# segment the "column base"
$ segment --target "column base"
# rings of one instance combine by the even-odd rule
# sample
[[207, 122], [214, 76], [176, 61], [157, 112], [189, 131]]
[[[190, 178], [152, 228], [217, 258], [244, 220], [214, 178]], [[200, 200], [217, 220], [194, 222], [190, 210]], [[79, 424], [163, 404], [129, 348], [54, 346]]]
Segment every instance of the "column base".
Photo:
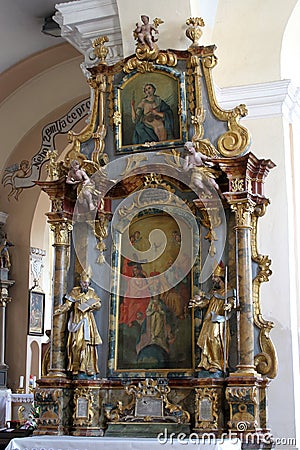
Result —
[[238, 365], [236, 371], [229, 374], [229, 377], [239, 377], [243, 376], [250, 377], [259, 377], [259, 375], [255, 368], [255, 366], [249, 365]]
[[270, 430], [267, 428], [266, 407], [266, 393], [268, 380], [259, 376], [245, 376], [245, 372], [241, 373], [235, 372], [226, 379], [227, 385], [225, 395], [229, 407], [228, 434], [240, 438], [244, 448], [271, 448], [272, 446]]
[[38, 380], [38, 386], [35, 390], [35, 405], [40, 408], [40, 415], [37, 421], [38, 425], [37, 429], [34, 432], [35, 435], [42, 435], [46, 434], [51, 435], [68, 435], [72, 424], [72, 400], [73, 392], [71, 384], [71, 381], [64, 378], [58, 378], [57, 375], [54, 379], [49, 377]]
[[0, 389], [6, 389], [7, 387], [7, 378], [8, 366], [4, 364], [0, 366]]
[[50, 369], [47, 375], [47, 378], [67, 378], [66, 372], [62, 370]]

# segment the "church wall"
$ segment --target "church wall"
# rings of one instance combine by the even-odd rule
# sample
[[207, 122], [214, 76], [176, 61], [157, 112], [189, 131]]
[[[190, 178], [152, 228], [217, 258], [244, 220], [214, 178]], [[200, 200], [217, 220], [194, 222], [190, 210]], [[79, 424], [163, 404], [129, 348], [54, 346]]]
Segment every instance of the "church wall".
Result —
[[218, 7], [212, 41], [217, 47], [216, 55], [219, 59], [219, 64], [214, 71], [214, 80], [219, 87], [228, 86], [236, 86], [277, 80], [281, 78], [281, 51], [282, 37], [286, 26], [297, 0], [287, 0], [283, 9], [281, 0], [266, 0], [262, 2], [258, 0], [247, 0], [240, 2], [233, 0], [227, 0], [218, 2]]
[[76, 58], [51, 68], [38, 75], [19, 88], [4, 101], [0, 105], [0, 125], [2, 133], [2, 144], [6, 151], [0, 153], [0, 167], [6, 167], [6, 160], [23, 136], [49, 113], [65, 103], [82, 95], [88, 95], [89, 91], [86, 83], [79, 66], [81, 59]]
[[[293, 273], [294, 256], [289, 244], [290, 238], [293, 246], [292, 235], [289, 239], [290, 228], [291, 224], [288, 218], [290, 214], [288, 196], [292, 196], [289, 173], [290, 169], [286, 152], [289, 152], [289, 135], [284, 120], [281, 116], [260, 119], [245, 121], [246, 126], [251, 130], [253, 151], [259, 157], [269, 156], [276, 165], [266, 180], [265, 189], [266, 195], [270, 202], [265, 215], [259, 222], [258, 249], [260, 253], [269, 255], [272, 261], [271, 267], [272, 273], [269, 283], [263, 283], [261, 289], [261, 298], [262, 312], [264, 317], [274, 322], [275, 326], [271, 333], [278, 357], [278, 376], [270, 383], [269, 392], [269, 424], [275, 436], [279, 438], [296, 436], [296, 417], [295, 386], [299, 374], [295, 372], [292, 364], [294, 353], [295, 340], [293, 318], [295, 297]], [[289, 405], [282, 416], [282, 404]]]

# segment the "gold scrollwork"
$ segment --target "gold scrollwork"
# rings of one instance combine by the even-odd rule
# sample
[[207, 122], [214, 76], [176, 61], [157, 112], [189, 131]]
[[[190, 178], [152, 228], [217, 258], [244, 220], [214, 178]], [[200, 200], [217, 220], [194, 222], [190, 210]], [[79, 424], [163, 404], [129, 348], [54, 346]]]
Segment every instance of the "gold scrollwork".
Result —
[[254, 316], [254, 323], [259, 329], [259, 340], [261, 352], [255, 355], [254, 361], [257, 371], [263, 375], [272, 378], [276, 378], [278, 367], [276, 351], [273, 343], [270, 337], [270, 332], [274, 326], [273, 321], [267, 321], [262, 317], [260, 303], [260, 287], [262, 282], [267, 282], [272, 272], [270, 269], [271, 261], [267, 255], [262, 255], [258, 253], [257, 244], [257, 230], [258, 218], [264, 215], [268, 204], [268, 199], [262, 204], [255, 207], [252, 219], [251, 243], [252, 257], [253, 261], [258, 264], [259, 271], [252, 283], [253, 298]]
[[63, 210], [63, 199], [61, 198], [52, 198], [52, 209], [51, 207], [52, 212], [62, 212]]
[[[126, 406], [119, 400], [115, 408], [106, 411], [106, 415], [109, 420], [113, 422], [121, 422], [123, 421], [138, 422], [142, 420], [148, 422], [152, 422], [159, 417], [160, 422], [169, 422], [170, 420], [177, 423], [189, 423], [190, 419], [190, 414], [179, 405], [169, 402], [168, 395], [171, 391], [169, 386], [165, 384], [159, 384], [158, 380], [147, 378], [136, 385], [132, 384], [125, 387], [125, 392], [131, 397], [129, 402]], [[147, 411], [148, 415], [137, 411], [136, 402], [144, 399], [148, 403], [161, 401], [162, 409], [158, 417], [156, 412]]]
[[147, 47], [143, 46], [138, 46], [136, 50], [136, 57], [130, 58], [123, 67], [123, 71], [126, 73], [130, 73], [131, 71], [136, 70], [140, 73], [153, 72], [155, 71], [155, 64], [166, 65], [170, 67], [175, 67], [177, 64], [177, 58], [175, 54], [169, 51], [163, 52], [159, 52], [159, 51], [156, 45], [152, 51]]
[[150, 173], [148, 174], [146, 174], [144, 178], [144, 187], [147, 188], [162, 188], [170, 192], [174, 192], [175, 190], [165, 182], [164, 182], [162, 177], [160, 174]]
[[173, 148], [174, 149], [168, 150], [164, 150], [156, 153], [157, 156], [163, 156], [166, 164], [177, 169], [182, 169], [182, 159], [180, 151], [177, 150]]
[[[259, 392], [256, 386], [251, 386], [247, 387], [243, 386], [236, 386], [232, 387], [226, 387], [226, 398], [229, 404], [230, 408], [230, 419], [228, 423], [229, 428], [242, 432], [247, 430], [252, 431], [256, 430], [258, 427], [258, 414], [259, 396]], [[241, 424], [243, 424], [245, 428], [241, 428]]]
[[244, 190], [244, 179], [243, 179], [236, 178], [231, 180], [231, 191], [234, 192], [240, 192]]
[[68, 140], [71, 145], [71, 148], [68, 152], [65, 158], [66, 163], [69, 164], [72, 159], [77, 159], [81, 161], [85, 159], [85, 157], [81, 152], [81, 144], [92, 138], [95, 140], [95, 145], [92, 157], [93, 162], [98, 163], [103, 153], [105, 146], [106, 127], [105, 122], [105, 109], [106, 99], [105, 97], [107, 88], [106, 81], [106, 75], [101, 73], [96, 76], [89, 79], [88, 82], [92, 90], [91, 99], [93, 100], [91, 113], [89, 122], [80, 133], [76, 133], [71, 130], [68, 134]]
[[258, 391], [256, 387], [254, 386], [247, 387], [241, 386], [235, 386], [231, 387], [226, 388], [226, 398], [229, 402], [236, 399], [246, 401], [251, 401], [255, 403], [256, 405], [258, 402]]
[[137, 58], [131, 58], [131, 59], [127, 61], [123, 68], [124, 73], [129, 73], [134, 70], [136, 70], [141, 73], [152, 72], [155, 70], [153, 62], [149, 61], [141, 61]]
[[150, 205], [153, 206], [156, 204], [161, 204], [162, 200], [161, 195], [156, 198], [153, 197], [149, 198], [145, 193], [147, 192], [147, 188], [151, 187], [152, 188], [158, 188], [158, 191], [162, 191], [163, 201], [166, 206], [177, 206], [182, 207], [182, 203], [178, 200], [177, 196], [172, 195], [173, 189], [166, 184], [165, 183], [157, 184], [152, 183], [152, 185], [147, 186], [146, 189], [143, 189], [138, 192], [131, 204], [127, 205], [123, 207], [119, 208], [118, 213], [121, 218], [126, 218], [130, 212], [136, 208], [143, 208]]
[[214, 54], [208, 54], [202, 60], [203, 74], [206, 82], [208, 95], [212, 111], [216, 118], [222, 121], [227, 121], [228, 129], [224, 134], [219, 137], [218, 142], [218, 149], [221, 154], [226, 157], [238, 156], [244, 153], [250, 145], [250, 135], [248, 130], [239, 123], [240, 118], [246, 116], [248, 112], [246, 107], [243, 103], [232, 110], [225, 111], [217, 104], [211, 74], [211, 69], [217, 64], [217, 59]]
[[141, 166], [141, 163], [144, 162], [148, 161], [148, 157], [145, 155], [130, 155], [126, 160], [126, 166], [124, 170], [122, 171], [120, 175], [124, 177], [130, 176], [132, 175], [132, 171], [136, 169], [140, 166]]
[[208, 139], [203, 139], [204, 133], [204, 128], [203, 124], [205, 120], [205, 111], [203, 107], [202, 90], [202, 77], [199, 59], [196, 55], [191, 55], [187, 64], [188, 70], [188, 98], [192, 115], [191, 118], [191, 123], [193, 124], [195, 131], [192, 139], [197, 150], [206, 155], [211, 157], [218, 156], [218, 152], [213, 145]]

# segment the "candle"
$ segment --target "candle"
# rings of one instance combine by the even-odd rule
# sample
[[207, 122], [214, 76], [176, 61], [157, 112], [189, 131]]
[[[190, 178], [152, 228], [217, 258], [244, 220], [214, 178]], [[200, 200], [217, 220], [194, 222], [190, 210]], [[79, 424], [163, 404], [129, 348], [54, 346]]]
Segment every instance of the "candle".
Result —
[[22, 389], [24, 388], [24, 376], [20, 376], [19, 384], [19, 388]]
[[34, 390], [36, 387], [36, 376], [33, 376], [33, 381], [32, 386]]

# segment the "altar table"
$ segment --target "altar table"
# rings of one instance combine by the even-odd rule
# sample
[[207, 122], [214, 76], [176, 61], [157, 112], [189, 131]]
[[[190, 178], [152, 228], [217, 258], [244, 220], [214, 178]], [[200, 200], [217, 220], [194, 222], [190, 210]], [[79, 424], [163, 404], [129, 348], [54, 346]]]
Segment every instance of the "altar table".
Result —
[[210, 442], [201, 442], [201, 439], [194, 436], [194, 440], [187, 435], [185, 442], [180, 440], [179, 435], [172, 440], [161, 437], [160, 440], [156, 438], [116, 438], [104, 437], [100, 438], [96, 437], [53, 436], [33, 436], [29, 437], [12, 439], [5, 450], [151, 450], [177, 450], [181, 449], [210, 450], [241, 450], [241, 443], [239, 439], [228, 439], [220, 440], [216, 439]]

